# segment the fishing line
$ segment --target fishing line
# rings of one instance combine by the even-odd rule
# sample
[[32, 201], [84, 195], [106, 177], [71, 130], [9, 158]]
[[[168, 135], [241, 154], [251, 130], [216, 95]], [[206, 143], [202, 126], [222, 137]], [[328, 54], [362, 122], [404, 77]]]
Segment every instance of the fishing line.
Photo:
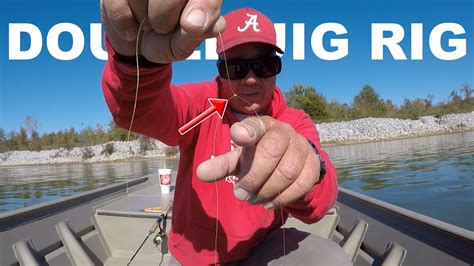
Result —
[[[136, 111], [139, 90], [140, 78], [139, 58], [138, 54], [141, 34], [143, 25], [147, 18], [144, 18], [140, 24], [137, 34], [136, 42], [135, 47], [136, 71], [137, 78], [136, 81], [136, 86], [134, 104], [129, 128], [127, 136], [127, 142], [129, 142], [133, 124]], [[218, 190], [217, 181], [214, 181], [215, 185], [216, 193], [216, 219], [215, 242], [215, 262], [217, 265], [218, 259], [217, 247], [218, 243], [218, 232], [219, 210], [219, 195]], [[232, 98], [236, 97], [240, 99], [251, 107], [252, 104], [244, 98], [237, 94], [237, 93], [233, 88], [230, 79], [228, 79], [230, 89], [234, 94], [228, 98], [228, 101], [232, 100]], [[223, 53], [224, 59], [227, 75], [229, 78], [229, 70], [223, 42], [220, 30], [219, 28], [218, 31], [219, 39], [223, 48]], [[253, 111], [265, 133], [266, 129], [262, 120], [259, 114], [254, 109]], [[283, 232], [283, 255], [286, 255], [285, 230], [282, 226]], [[215, 154], [215, 145], [217, 130], [217, 126], [216, 126], [214, 135], [213, 154]], [[284, 222], [283, 213], [283, 209], [280, 205], [280, 213], [283, 227]], [[126, 185], [127, 197], [129, 193], [128, 180], [128, 176], [126, 176]], [[280, 190], [279, 193], [280, 196]]]
[[[137, 104], [139, 88], [140, 79], [139, 58], [138, 54], [139, 52], [139, 47], [142, 28], [146, 19], [145, 17], [140, 24], [137, 34], [135, 45], [135, 49], [136, 71], [136, 76], [137, 74], [136, 83], [136, 87], [135, 94], [134, 103], [130, 124], [129, 129], [127, 135], [127, 143], [129, 143], [130, 139], [131, 132], [134, 120]], [[129, 193], [128, 179], [128, 175], [126, 175], [126, 185], [127, 197]]]
[[[217, 28], [220, 42], [222, 47], [224, 60], [227, 77], [230, 78], [226, 80], [228, 80], [229, 86], [233, 94], [228, 100], [229, 102], [232, 98], [237, 97], [247, 103], [250, 108], [252, 104], [244, 98], [238, 95], [234, 90], [231, 83], [229, 70], [226, 56], [225, 49], [220, 30], [221, 29]], [[255, 111], [257, 110], [253, 110], [253, 111], [258, 119], [264, 131], [265, 133], [266, 131], [266, 129], [262, 120], [258, 113]]]
[[[218, 256], [217, 252], [218, 240], [218, 227], [219, 207], [219, 199], [218, 201], [219, 195], [218, 190], [217, 181], [214, 181], [215, 186], [216, 198], [216, 219], [215, 242], [215, 264], [217, 265]], [[212, 150], [212, 155], [210, 156], [214, 156], [215, 152], [215, 147], [217, 131], [218, 125], [215, 126], [214, 134], [214, 138]]]
[[[140, 24], [137, 34], [135, 46], [136, 71], [137, 78], [136, 81], [136, 86], [134, 104], [130, 124], [129, 129], [127, 135], [127, 143], [129, 143], [130, 139], [131, 132], [134, 120], [136, 109], [138, 97], [140, 79], [139, 58], [138, 53], [142, 27], [146, 19], [145, 17]], [[129, 196], [128, 175], [125, 176], [126, 182], [126, 196], [127, 194], [126, 200], [128, 213], [129, 223], [129, 228], [131, 224], [131, 212], [129, 206]], [[139, 247], [133, 255], [127, 265], [128, 266], [130, 265], [135, 257], [146, 241], [154, 231], [152, 233], [152, 229], [150, 229], [148, 234]], [[152, 226], [152, 228], [155, 227], [155, 222]]]
[[[250, 108], [252, 104], [244, 98], [237, 94], [232, 87], [229, 71], [225, 50], [224, 44], [222, 38], [221, 32], [219, 28], [217, 28], [220, 42], [222, 47], [222, 53], [224, 58], [224, 62], [229, 86], [233, 94], [228, 100], [229, 102], [232, 98], [237, 97], [246, 103], [247, 103]], [[285, 233], [283, 213], [283, 208], [284, 207], [280, 206], [280, 211], [282, 227], [283, 252], [283, 256], [287, 255], [286, 254], [286, 246]], [[216, 224], [215, 247], [215, 264], [217, 264], [217, 245], [218, 223], [218, 204], [216, 204]], [[254, 110], [253, 110], [265, 134], [266, 129], [262, 120], [259, 114]], [[214, 181], [216, 185], [216, 193], [217, 201], [218, 203], [217, 181]], [[282, 192], [278, 191], [280, 196]], [[214, 145], [215, 143], [215, 135], [214, 137]], [[258, 196], [257, 199], [258, 201]]]

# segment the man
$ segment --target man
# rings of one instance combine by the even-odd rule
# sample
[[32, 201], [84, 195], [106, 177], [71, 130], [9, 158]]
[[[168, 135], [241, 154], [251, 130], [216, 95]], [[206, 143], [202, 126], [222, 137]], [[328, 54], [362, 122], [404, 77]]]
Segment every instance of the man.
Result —
[[[237, 262], [254, 263], [271, 260], [270, 253], [278, 257], [290, 252], [283, 249], [282, 232], [278, 230], [289, 214], [307, 223], [315, 222], [322, 218], [335, 201], [337, 194], [336, 172], [325, 153], [320, 148], [319, 139], [315, 126], [305, 113], [287, 107], [282, 93], [276, 86], [276, 75], [281, 71], [281, 61], [275, 52], [284, 53], [276, 44], [276, 34], [271, 21], [258, 11], [247, 8], [233, 11], [224, 18], [219, 16], [221, 2], [211, 1], [149, 1], [148, 5], [140, 6], [144, 1], [111, 1], [103, 0], [101, 4], [103, 21], [107, 35], [106, 42], [109, 59], [104, 70], [102, 83], [105, 99], [117, 125], [125, 129], [130, 127], [136, 91], [135, 41], [140, 23], [144, 21], [144, 31], [140, 43], [140, 86], [132, 130], [157, 139], [171, 146], [179, 145], [180, 155], [173, 210], [173, 219], [169, 242], [170, 251], [177, 260], [186, 265]], [[170, 83], [172, 74], [172, 62], [186, 59], [205, 37], [220, 36], [217, 44], [219, 76], [212, 81], [178, 86]], [[210, 107], [209, 98], [231, 99], [222, 120], [216, 114], [182, 136], [177, 130]], [[308, 253], [327, 255], [336, 245], [332, 242], [316, 239], [322, 243], [310, 248]], [[277, 241], [280, 251], [267, 249]], [[291, 240], [292, 230], [288, 230], [287, 240], [295, 250]], [[263, 247], [261, 243], [272, 242]]]

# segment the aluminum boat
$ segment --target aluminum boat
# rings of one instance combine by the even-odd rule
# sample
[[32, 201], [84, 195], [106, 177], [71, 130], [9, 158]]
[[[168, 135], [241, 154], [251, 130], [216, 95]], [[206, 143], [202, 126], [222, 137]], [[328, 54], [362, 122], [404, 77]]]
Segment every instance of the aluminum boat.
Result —
[[[167, 204], [173, 200], [173, 191], [168, 194], [161, 194], [157, 175], [150, 175], [111, 185], [46, 203], [0, 214], [0, 265], [127, 265], [133, 256], [132, 265], [167, 265], [170, 257], [166, 243], [166, 233], [171, 225], [172, 213], [165, 210]], [[290, 217], [284, 227], [292, 227], [328, 238], [336, 242], [355, 265], [474, 265], [474, 232], [393, 205], [340, 187], [336, 204], [320, 222], [308, 225]], [[148, 207], [158, 207], [156, 212], [144, 212]], [[150, 233], [150, 228], [160, 228]]]

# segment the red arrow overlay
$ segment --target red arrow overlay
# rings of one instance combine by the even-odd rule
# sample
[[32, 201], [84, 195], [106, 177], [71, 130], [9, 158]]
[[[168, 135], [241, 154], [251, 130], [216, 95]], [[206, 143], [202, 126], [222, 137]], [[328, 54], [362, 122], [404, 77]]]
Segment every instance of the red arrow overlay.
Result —
[[211, 103], [211, 107], [190, 121], [180, 128], [178, 130], [181, 135], [185, 134], [198, 125], [217, 112], [218, 116], [222, 119], [225, 112], [228, 101], [227, 99], [222, 99], [210, 98], [207, 100]]

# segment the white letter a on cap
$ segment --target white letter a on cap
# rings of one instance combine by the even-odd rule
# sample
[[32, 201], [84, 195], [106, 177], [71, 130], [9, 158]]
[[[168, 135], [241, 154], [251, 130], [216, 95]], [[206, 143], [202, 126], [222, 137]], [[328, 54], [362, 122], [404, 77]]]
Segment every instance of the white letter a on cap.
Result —
[[252, 25], [254, 33], [255, 32], [260, 32], [260, 29], [258, 29], [258, 25], [257, 18], [259, 16], [250, 14], [247, 13], [247, 15], [249, 18], [249, 19], [245, 21], [245, 25], [242, 29], [240, 26], [236, 29], [240, 32], [244, 32], [245, 31]]

